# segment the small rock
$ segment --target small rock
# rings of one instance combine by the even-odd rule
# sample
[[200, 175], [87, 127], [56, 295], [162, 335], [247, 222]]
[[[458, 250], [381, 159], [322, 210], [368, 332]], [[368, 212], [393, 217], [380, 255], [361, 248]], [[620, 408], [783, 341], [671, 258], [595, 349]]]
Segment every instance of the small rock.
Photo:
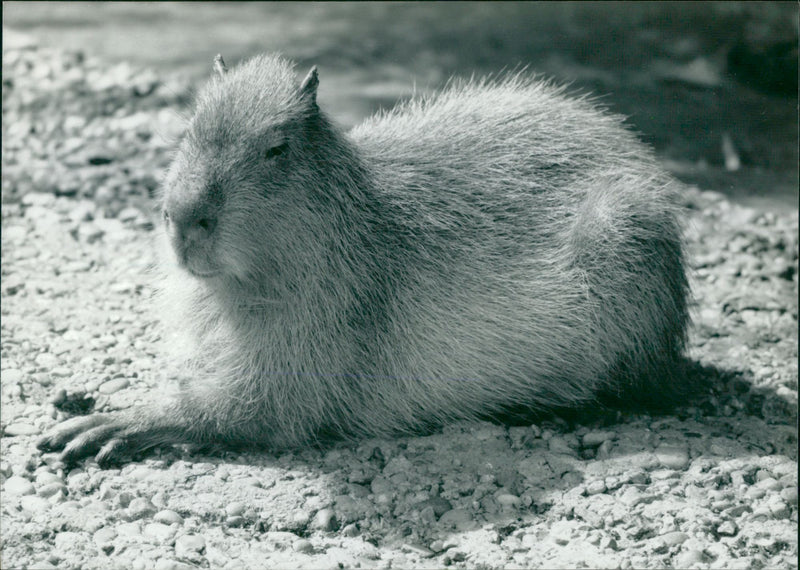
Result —
[[4, 385], [16, 384], [20, 382], [24, 377], [23, 371], [13, 368], [2, 370], [1, 377], [2, 375], [2, 381]]
[[504, 507], [512, 508], [516, 508], [520, 505], [521, 501], [519, 497], [515, 495], [507, 493], [502, 493], [497, 495], [495, 499], [498, 503]]
[[557, 544], [562, 546], [568, 544], [571, 540], [573, 536], [573, 526], [567, 521], [557, 521], [550, 529], [550, 538]]
[[127, 508], [129, 520], [137, 520], [149, 517], [156, 513], [157, 509], [148, 498], [139, 497], [131, 500]]
[[610, 431], [590, 431], [583, 436], [582, 441], [583, 446], [588, 447], [596, 447], [602, 444], [603, 442], [615, 439], [617, 436], [616, 432]]
[[234, 502], [229, 504], [226, 508], [226, 512], [229, 517], [241, 516], [244, 512], [246, 508], [246, 504], [239, 502]]
[[137, 208], [131, 207], [127, 207], [122, 209], [119, 213], [117, 217], [120, 221], [125, 222], [133, 221], [140, 217], [143, 214]]
[[55, 548], [58, 553], [75, 549], [79, 545], [84, 544], [84, 538], [79, 532], [65, 531], [60, 531], [55, 536]]
[[786, 503], [796, 506], [798, 503], [798, 491], [797, 487], [791, 486], [793, 487], [787, 487], [781, 490], [780, 495]]
[[82, 222], [78, 228], [78, 236], [80, 241], [91, 244], [101, 239], [105, 232], [92, 222]]
[[51, 193], [47, 192], [30, 192], [22, 196], [20, 200], [23, 205], [30, 206], [48, 207], [54, 204], [55, 200], [55, 196]]
[[441, 540], [436, 540], [432, 542], [431, 541], [430, 548], [433, 552], [440, 552], [444, 550], [445, 549], [445, 545], [443, 541]]
[[404, 551], [413, 553], [418, 555], [422, 558], [429, 558], [434, 556], [434, 552], [426, 547], [424, 546], [411, 543], [407, 543], [402, 546]]
[[66, 495], [67, 491], [66, 485], [61, 482], [54, 482], [41, 486], [37, 491], [37, 495], [41, 497], [46, 498], [53, 496], [60, 492]]
[[681, 544], [686, 541], [690, 537], [685, 533], [676, 531], [674, 532], [666, 533], [660, 537], [667, 546], [673, 546]]
[[67, 401], [67, 394], [66, 390], [62, 388], [63, 389], [58, 389], [50, 400], [50, 403], [57, 407], [59, 407]]
[[610, 536], [604, 536], [600, 542], [600, 548], [603, 549], [618, 550], [618, 546], [614, 538]]
[[324, 508], [317, 512], [311, 523], [311, 527], [315, 529], [327, 532], [335, 531], [338, 527], [338, 522], [333, 510], [328, 508]]
[[63, 483], [63, 478], [49, 471], [39, 471], [36, 475], [36, 486], [42, 486], [54, 483]]
[[451, 509], [440, 516], [439, 523], [448, 527], [454, 527], [458, 530], [466, 530], [475, 523], [471, 513], [464, 509]]
[[293, 550], [297, 552], [304, 553], [309, 553], [313, 552], [314, 548], [311, 542], [305, 539], [299, 539], [293, 543]]
[[20, 503], [22, 510], [34, 513], [39, 512], [43, 512], [47, 510], [51, 507], [51, 503], [47, 499], [33, 495], [22, 496]]
[[104, 527], [97, 530], [93, 535], [93, 540], [96, 545], [101, 548], [112, 543], [117, 536], [117, 531], [112, 527]]
[[205, 539], [199, 535], [191, 535], [187, 534], [179, 537], [175, 543], [175, 552], [178, 557], [186, 557], [193, 558], [205, 548]]
[[702, 551], [692, 549], [694, 550], [687, 550], [680, 553], [676, 556], [672, 567], [681, 568], [688, 568], [696, 564], [706, 562], [706, 557]]
[[128, 387], [130, 383], [127, 378], [117, 378], [105, 382], [99, 386], [98, 390], [101, 394], [108, 395], [115, 393], [122, 389]]
[[5, 482], [3, 488], [4, 492], [14, 496], [19, 496], [34, 495], [36, 492], [34, 485], [28, 480], [20, 476], [15, 475], [8, 478]]
[[446, 512], [453, 509], [452, 504], [446, 499], [439, 497], [434, 497], [420, 502], [414, 505], [414, 509], [423, 510], [428, 507], [431, 507], [436, 517], [441, 517]]
[[40, 366], [49, 369], [56, 367], [59, 363], [59, 359], [54, 355], [48, 352], [42, 352], [37, 355], [35, 359], [36, 363]]
[[619, 497], [621, 502], [628, 507], [633, 507], [639, 504], [647, 501], [648, 497], [635, 487], [628, 485]]
[[752, 511], [751, 505], [744, 504], [740, 505], [737, 505], [724, 510], [722, 514], [730, 518], [736, 518], [740, 516], [746, 512]]
[[19, 422], [17, 423], [13, 423], [5, 427], [4, 435], [9, 437], [37, 435], [41, 432], [40, 428], [28, 423]]
[[775, 519], [786, 519], [790, 517], [791, 511], [787, 504], [780, 500], [774, 502], [770, 502], [769, 507], [770, 511]]
[[243, 516], [238, 515], [236, 516], [231, 516], [226, 518], [225, 521], [226, 526], [231, 527], [240, 527], [245, 524], [246, 520]]
[[[20, 225], [16, 225], [3, 229], [3, 237], [13, 243], [21, 243], [25, 241], [28, 235], [28, 229], [25, 227]], [[6, 284], [4, 279], [3, 287], [13, 295], [18, 291], [10, 292], [11, 287]], [[24, 286], [24, 282], [20, 284]]]
[[682, 447], [661, 445], [655, 449], [655, 455], [662, 466], [669, 469], [680, 470], [685, 470], [689, 463], [689, 458], [688, 449]]
[[717, 534], [724, 536], [735, 536], [738, 531], [736, 524], [732, 521], [725, 521], [717, 527]]
[[560, 436], [554, 436], [548, 440], [548, 449], [552, 452], [558, 454], [574, 455], [575, 451], [570, 447], [566, 439]]
[[163, 523], [154, 522], [146, 524], [143, 531], [144, 535], [156, 540], [158, 544], [166, 544], [173, 538], [176, 532], [176, 529]]
[[594, 495], [604, 493], [607, 488], [604, 480], [595, 480], [590, 482], [586, 486], [586, 491], [588, 495]]
[[341, 532], [343, 536], [349, 537], [353, 537], [358, 536], [359, 532], [357, 525], [355, 523], [351, 523], [344, 527]]
[[755, 485], [756, 488], [765, 490], [766, 491], [778, 491], [782, 489], [782, 485], [775, 479], [770, 476], [758, 481]]
[[382, 476], [378, 476], [371, 481], [370, 486], [372, 493], [377, 496], [380, 495], [390, 495], [395, 489], [389, 480]]

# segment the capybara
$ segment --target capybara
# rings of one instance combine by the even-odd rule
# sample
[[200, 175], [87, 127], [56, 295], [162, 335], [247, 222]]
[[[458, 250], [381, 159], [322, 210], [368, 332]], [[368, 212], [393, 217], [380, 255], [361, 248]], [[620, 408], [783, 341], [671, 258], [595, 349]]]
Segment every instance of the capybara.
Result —
[[276, 55], [256, 57], [229, 71], [218, 56], [217, 73], [199, 95], [195, 112], [163, 186], [164, 249], [161, 286], [166, 329], [190, 340], [181, 392], [132, 410], [74, 418], [58, 426], [39, 443], [46, 450], [62, 450], [68, 462], [94, 453], [102, 464], [164, 443], [205, 443], [280, 451], [334, 438], [383, 437], [425, 431], [455, 420], [491, 417], [519, 407], [538, 410], [589, 405], [602, 395], [657, 401], [674, 393], [682, 381], [681, 363], [688, 319], [688, 291], [677, 201], [678, 183], [663, 172], [647, 147], [622, 126], [620, 118], [525, 71], [487, 80], [452, 81], [437, 95], [415, 97], [345, 133], [317, 106], [317, 68], [299, 82], [292, 63]]

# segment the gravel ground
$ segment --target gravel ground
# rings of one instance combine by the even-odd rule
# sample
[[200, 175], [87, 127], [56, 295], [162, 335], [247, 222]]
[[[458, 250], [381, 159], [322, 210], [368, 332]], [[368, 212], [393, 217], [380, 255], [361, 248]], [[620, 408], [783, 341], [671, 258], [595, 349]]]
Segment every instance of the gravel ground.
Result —
[[713, 380], [709, 393], [668, 416], [622, 413], [581, 424], [558, 419], [520, 427], [463, 422], [426, 437], [370, 441], [278, 456], [254, 453], [191, 453], [185, 448], [168, 449], [120, 469], [99, 470], [93, 461], [67, 472], [54, 455], [42, 455], [35, 448], [36, 437], [91, 397], [97, 410], [126, 408], [145, 398], [177, 373], [157, 357], [161, 331], [148, 302], [153, 233], [152, 197], [184, 121], [180, 113], [190, 98], [190, 87], [126, 65], [111, 66], [76, 54], [16, 44], [6, 45], [3, 56], [2, 301], [2, 460], [2, 568], [424, 568], [445, 566], [462, 568], [598, 567], [609, 568], [797, 568], [797, 373], [798, 213], [757, 211], [728, 202], [719, 194], [692, 189], [686, 192], [696, 305], [689, 353]]

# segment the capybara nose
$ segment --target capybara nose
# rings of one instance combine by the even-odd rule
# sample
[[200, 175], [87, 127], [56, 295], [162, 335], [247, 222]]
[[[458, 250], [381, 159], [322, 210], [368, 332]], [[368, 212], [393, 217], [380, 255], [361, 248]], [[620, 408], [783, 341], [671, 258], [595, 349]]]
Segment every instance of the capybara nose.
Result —
[[216, 229], [217, 223], [217, 217], [211, 208], [207, 206], [172, 204], [164, 207], [163, 212], [166, 227], [169, 234], [178, 244], [187, 245], [193, 243], [200, 243], [208, 239]]

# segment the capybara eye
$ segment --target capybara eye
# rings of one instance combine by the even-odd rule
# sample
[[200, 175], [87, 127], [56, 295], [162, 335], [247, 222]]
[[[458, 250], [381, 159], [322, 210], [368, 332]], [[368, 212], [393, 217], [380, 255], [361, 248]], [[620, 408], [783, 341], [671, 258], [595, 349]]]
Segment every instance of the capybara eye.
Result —
[[266, 159], [271, 159], [279, 156], [285, 153], [288, 146], [287, 142], [282, 144], [277, 146], [272, 147], [266, 151], [265, 156]]

